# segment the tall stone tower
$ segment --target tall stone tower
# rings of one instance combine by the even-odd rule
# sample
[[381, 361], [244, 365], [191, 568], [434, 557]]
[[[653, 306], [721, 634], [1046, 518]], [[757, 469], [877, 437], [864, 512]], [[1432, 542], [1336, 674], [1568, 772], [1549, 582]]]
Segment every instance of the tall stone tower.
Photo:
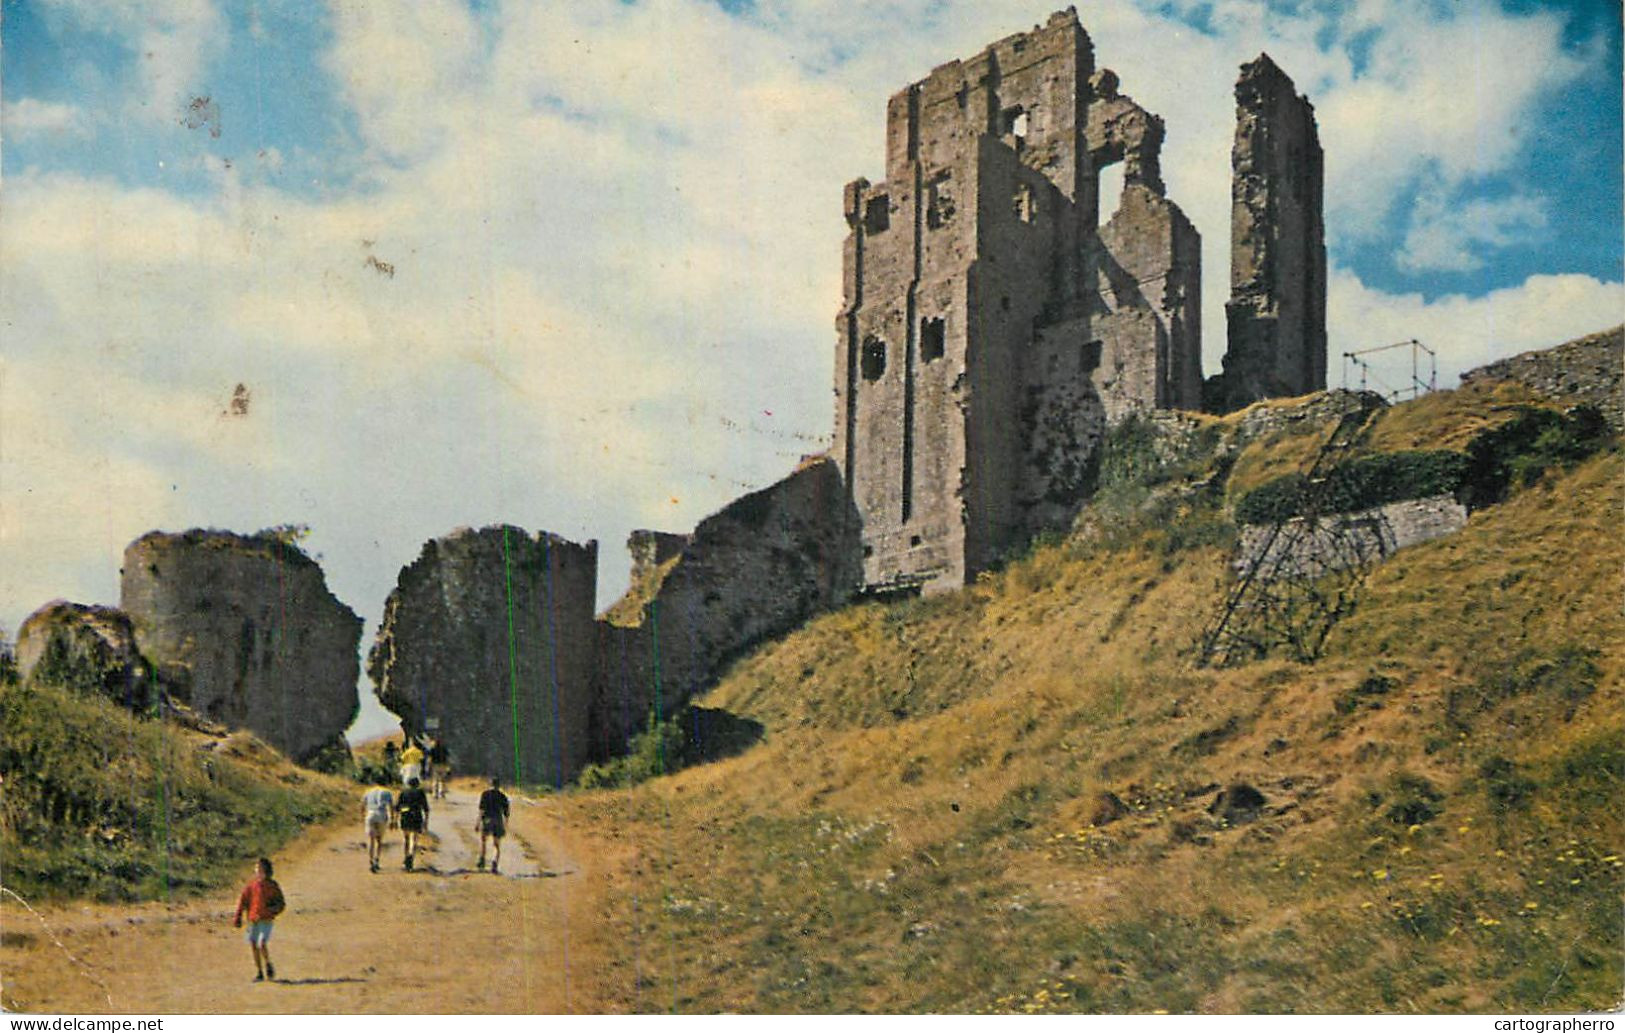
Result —
[[1223, 373], [1208, 385], [1208, 408], [1227, 412], [1267, 397], [1300, 395], [1325, 388], [1327, 357], [1326, 316], [1326, 262], [1323, 221], [1323, 157], [1311, 104], [1265, 53], [1243, 67], [1236, 86], [1237, 124], [1233, 152], [1231, 297], [1226, 307], [1228, 339]]
[[[1118, 92], [1115, 73], [1096, 69], [1090, 41], [1070, 8], [1030, 31], [1004, 38], [969, 60], [949, 62], [891, 98], [886, 116], [886, 182], [854, 181], [845, 190], [844, 304], [837, 322], [835, 454], [862, 525], [864, 581], [871, 589], [956, 587], [1044, 529], [1068, 525], [1083, 500], [1094, 450], [1107, 421], [1137, 409], [1200, 405], [1199, 236], [1164, 192], [1159, 163], [1163, 123]], [[1099, 170], [1121, 161], [1125, 186], [1109, 222], [1100, 224]]]

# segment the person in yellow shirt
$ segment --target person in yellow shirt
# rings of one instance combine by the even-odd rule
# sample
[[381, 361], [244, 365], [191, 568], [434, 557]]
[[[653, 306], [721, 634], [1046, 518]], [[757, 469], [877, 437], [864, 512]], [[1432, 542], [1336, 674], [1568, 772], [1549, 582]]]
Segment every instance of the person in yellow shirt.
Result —
[[415, 742], [410, 742], [400, 753], [401, 769], [401, 777], [403, 784], [410, 784], [421, 777], [424, 754]]

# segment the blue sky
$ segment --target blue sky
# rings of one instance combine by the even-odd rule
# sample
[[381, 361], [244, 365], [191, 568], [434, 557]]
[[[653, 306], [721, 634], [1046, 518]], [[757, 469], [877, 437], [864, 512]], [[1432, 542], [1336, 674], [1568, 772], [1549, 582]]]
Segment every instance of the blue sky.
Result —
[[[949, 0], [747, 2], [579, 0], [571, 4], [299, 2], [0, 0], [0, 139], [8, 217], [0, 224], [0, 487], [0, 626], [9, 629], [51, 597], [114, 603], [121, 547], [151, 527], [308, 525], [336, 593], [370, 621], [423, 540], [460, 526], [504, 522], [602, 541], [602, 596], [613, 597], [625, 575], [620, 543], [634, 526], [684, 530], [743, 490], [768, 484], [829, 441], [832, 320], [839, 303], [840, 186], [859, 175], [880, 180], [885, 98], [935, 65], [1044, 20], [1051, 4]], [[1229, 158], [1236, 67], [1266, 49], [1315, 103], [1326, 153], [1332, 351], [1418, 337], [1441, 352], [1441, 384], [1482, 361], [1618, 323], [1622, 314], [1621, 35], [1618, 3], [1168, 1], [1082, 5], [1099, 64], [1117, 70], [1127, 93], [1168, 122], [1164, 162], [1170, 193], [1203, 232], [1205, 370], [1218, 371], [1228, 270]], [[237, 383], [252, 393], [246, 418], [222, 415]]]

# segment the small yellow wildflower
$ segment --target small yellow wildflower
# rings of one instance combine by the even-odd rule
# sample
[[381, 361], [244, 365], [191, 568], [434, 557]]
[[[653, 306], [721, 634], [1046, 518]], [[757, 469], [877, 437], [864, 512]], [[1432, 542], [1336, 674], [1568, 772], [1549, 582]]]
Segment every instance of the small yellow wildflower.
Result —
[[1366, 901], [1361, 904], [1361, 910], [1370, 909], [1375, 907], [1374, 903], [1370, 901]]
[[1524, 909], [1532, 911], [1538, 909], [1539, 905], [1537, 902], [1525, 902]]
[[1371, 876], [1374, 880], [1381, 881], [1387, 881], [1389, 874], [1387, 869], [1376, 869], [1371, 871]]

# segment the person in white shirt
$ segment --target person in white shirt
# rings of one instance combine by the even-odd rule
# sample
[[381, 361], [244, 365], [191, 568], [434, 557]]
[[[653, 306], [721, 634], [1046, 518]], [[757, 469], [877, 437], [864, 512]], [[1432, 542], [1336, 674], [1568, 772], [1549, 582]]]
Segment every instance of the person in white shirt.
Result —
[[395, 824], [395, 800], [390, 790], [382, 785], [376, 785], [363, 795], [366, 829], [368, 840], [369, 866], [373, 873], [379, 872], [384, 833]]

